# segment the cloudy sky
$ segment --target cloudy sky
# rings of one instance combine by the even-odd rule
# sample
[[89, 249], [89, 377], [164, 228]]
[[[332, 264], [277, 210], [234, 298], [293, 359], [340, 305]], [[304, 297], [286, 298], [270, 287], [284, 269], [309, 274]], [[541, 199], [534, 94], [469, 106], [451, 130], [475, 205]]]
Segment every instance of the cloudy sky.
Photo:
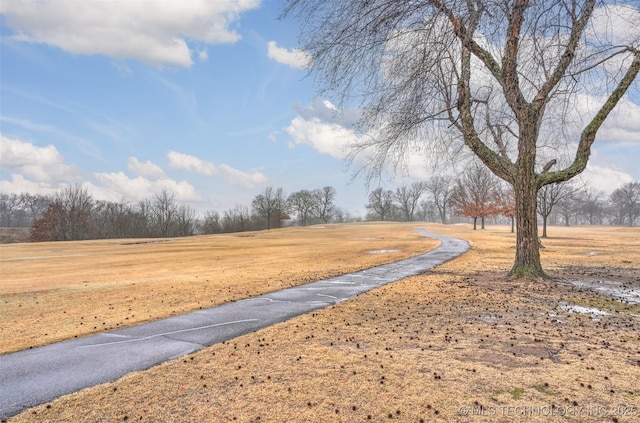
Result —
[[[288, 192], [332, 186], [338, 191], [337, 205], [354, 214], [363, 213], [368, 194], [362, 178], [351, 179], [358, 166], [347, 167], [345, 147], [357, 137], [352, 130], [356, 112], [347, 110], [338, 117], [330, 99], [318, 97], [312, 78], [305, 78], [308, 56], [297, 48], [298, 22], [277, 19], [283, 5], [279, 0], [83, 1], [62, 0], [35, 2], [5, 0], [0, 5], [1, 42], [0, 103], [0, 191], [50, 194], [69, 184], [83, 185], [98, 199], [135, 202], [152, 196], [165, 188], [199, 211], [229, 209], [238, 204], [247, 204], [267, 186], [282, 187]], [[627, 100], [627, 108], [607, 127], [607, 139], [597, 143], [586, 175], [595, 187], [608, 192], [630, 180], [640, 180], [640, 101]], [[408, 179], [429, 177], [429, 172], [415, 161]]]

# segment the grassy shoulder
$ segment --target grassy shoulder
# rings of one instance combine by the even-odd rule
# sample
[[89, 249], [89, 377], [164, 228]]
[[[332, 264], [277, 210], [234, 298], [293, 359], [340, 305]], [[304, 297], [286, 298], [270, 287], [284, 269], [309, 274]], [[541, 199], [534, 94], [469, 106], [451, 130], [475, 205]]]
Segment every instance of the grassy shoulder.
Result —
[[[338, 421], [458, 421], [513, 421], [636, 422], [640, 411], [640, 306], [627, 304], [620, 307], [590, 291], [568, 283], [577, 278], [616, 278], [621, 284], [640, 284], [640, 230], [608, 228], [551, 228], [554, 237], [544, 240], [543, 263], [557, 281], [510, 280], [504, 277], [513, 259], [514, 238], [505, 227], [472, 232], [468, 226], [427, 225], [425, 229], [469, 239], [472, 250], [426, 274], [399, 281], [328, 308], [284, 322], [103, 385], [81, 391], [24, 412], [8, 421], [14, 422], [79, 421], [298, 421], [315, 422]], [[606, 315], [581, 314], [564, 307], [566, 303], [608, 307]]]

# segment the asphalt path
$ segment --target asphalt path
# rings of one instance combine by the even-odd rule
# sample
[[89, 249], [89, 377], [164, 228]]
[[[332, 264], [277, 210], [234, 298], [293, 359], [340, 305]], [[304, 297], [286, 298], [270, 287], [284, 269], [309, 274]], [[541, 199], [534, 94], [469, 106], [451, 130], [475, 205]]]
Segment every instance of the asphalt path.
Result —
[[418, 234], [439, 240], [441, 245], [427, 253], [397, 262], [274, 292], [235, 302], [109, 332], [102, 333], [0, 356], [0, 418], [5, 419], [31, 407], [51, 401], [63, 395], [79, 391], [84, 388], [115, 380], [131, 372], [147, 369], [161, 363], [303, 314], [335, 304], [370, 290], [401, 279], [423, 273], [467, 251], [469, 247], [468, 242], [417, 229]]

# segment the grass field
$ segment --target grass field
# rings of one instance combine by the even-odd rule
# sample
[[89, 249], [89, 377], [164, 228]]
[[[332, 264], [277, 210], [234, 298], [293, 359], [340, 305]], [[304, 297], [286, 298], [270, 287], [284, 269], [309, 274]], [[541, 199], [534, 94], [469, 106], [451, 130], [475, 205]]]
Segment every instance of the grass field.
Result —
[[0, 353], [10, 352], [87, 334], [109, 330], [240, 299], [412, 256], [433, 248], [437, 243], [413, 232], [410, 225], [394, 226], [375, 224], [355, 225], [320, 225], [313, 227], [170, 239], [126, 239], [72, 242], [29, 243], [0, 245], [0, 340]]
[[[508, 280], [504, 276], [513, 261], [514, 237], [505, 226], [473, 231], [466, 225], [397, 224], [363, 224], [280, 230], [223, 237], [213, 236], [144, 244], [129, 244], [125, 241], [1, 246], [0, 337], [11, 344], [7, 351], [208, 306], [424, 252], [437, 244], [412, 232], [415, 227], [468, 239], [473, 249], [427, 274], [408, 278], [329, 308], [296, 318], [103, 385], [72, 394], [12, 417], [11, 422], [185, 421], [300, 422], [355, 421], [541, 421], [638, 421], [640, 402], [640, 307], [609, 299], [571, 284], [579, 281], [640, 289], [640, 230], [625, 228], [550, 228], [550, 238], [544, 240], [543, 263], [555, 281]], [[378, 250], [401, 250], [386, 254], [369, 254]], [[599, 314], [577, 313], [597, 309]]]

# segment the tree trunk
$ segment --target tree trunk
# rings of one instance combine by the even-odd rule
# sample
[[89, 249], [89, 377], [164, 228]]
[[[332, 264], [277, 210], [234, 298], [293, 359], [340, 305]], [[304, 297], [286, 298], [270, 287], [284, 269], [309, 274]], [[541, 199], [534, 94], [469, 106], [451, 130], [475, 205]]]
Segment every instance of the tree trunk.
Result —
[[514, 233], [515, 232], [514, 227], [515, 229], [515, 219], [512, 215], [511, 220], [511, 233]]
[[473, 230], [476, 230], [477, 228], [477, 217], [474, 217], [473, 220]]
[[547, 238], [547, 215], [543, 215], [543, 229], [542, 238]]
[[485, 218], [483, 215], [481, 218], [481, 229], [483, 229], [484, 231], [485, 227]]
[[439, 206], [439, 211], [442, 224], [447, 224], [446, 208], [443, 206], [441, 209]]
[[540, 257], [540, 244], [538, 236], [537, 217], [536, 213], [537, 191], [536, 183], [530, 179], [529, 183], [521, 178], [519, 185], [514, 188], [515, 193], [516, 207], [517, 234], [516, 239], [516, 255], [514, 265], [509, 275], [513, 277], [545, 278], [547, 277], [542, 268]]

